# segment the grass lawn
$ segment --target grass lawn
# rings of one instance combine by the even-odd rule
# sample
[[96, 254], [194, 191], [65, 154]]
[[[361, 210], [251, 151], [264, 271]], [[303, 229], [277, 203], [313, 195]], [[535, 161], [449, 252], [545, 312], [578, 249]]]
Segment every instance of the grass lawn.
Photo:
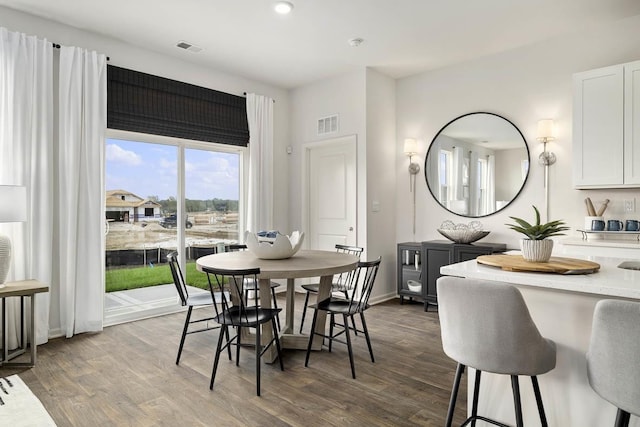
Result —
[[[122, 268], [107, 270], [105, 279], [106, 285], [106, 292], [112, 292], [165, 284], [172, 284], [173, 280], [169, 266], [165, 264], [151, 267], [149, 266], [130, 268]], [[186, 276], [187, 285], [209, 290], [207, 278], [205, 273], [197, 271], [195, 261], [187, 262], [186, 271], [182, 271]]]

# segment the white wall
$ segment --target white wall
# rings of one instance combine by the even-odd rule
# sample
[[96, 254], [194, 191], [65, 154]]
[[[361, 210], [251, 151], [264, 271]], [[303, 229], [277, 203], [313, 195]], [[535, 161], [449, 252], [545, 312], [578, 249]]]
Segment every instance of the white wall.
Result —
[[[227, 74], [193, 64], [189, 62], [189, 52], [183, 52], [183, 59], [161, 55], [155, 52], [135, 47], [116, 40], [15, 11], [0, 6], [0, 25], [12, 31], [18, 31], [64, 45], [82, 47], [103, 53], [110, 57], [109, 64], [177, 80], [241, 96], [245, 92], [252, 92], [276, 99], [274, 115], [274, 162], [276, 166], [274, 173], [275, 198], [274, 203], [274, 227], [284, 230], [289, 228], [288, 192], [278, 190], [287, 188], [289, 176], [286, 154], [286, 147], [289, 143], [289, 103], [287, 90], [237, 76]], [[50, 330], [54, 331], [59, 328], [58, 290], [51, 288]]]
[[[507, 216], [520, 216], [533, 220], [532, 204], [544, 210], [543, 169], [536, 160], [543, 146], [534, 139], [538, 119], [555, 118], [558, 131], [557, 141], [548, 144], [548, 149], [557, 155], [557, 163], [550, 168], [550, 219], [565, 219], [573, 230], [568, 234], [578, 236], [574, 230], [581, 227], [586, 213], [583, 200], [588, 195], [595, 201], [611, 198], [612, 204], [607, 213], [609, 217], [624, 218], [621, 200], [639, 196], [639, 190], [574, 190], [572, 184], [572, 151], [571, 147], [572, 119], [572, 74], [584, 70], [640, 59], [640, 15], [605, 27], [591, 28], [585, 31], [527, 47], [402, 79], [397, 81], [397, 115], [396, 160], [398, 171], [396, 241], [413, 240], [410, 221], [400, 220], [410, 208], [410, 194], [406, 186], [406, 157], [402, 153], [402, 141], [409, 136], [419, 139], [420, 152], [418, 161], [424, 164], [424, 158], [431, 140], [441, 128], [452, 119], [463, 114], [478, 111], [492, 112], [503, 116], [511, 121], [521, 130], [527, 141], [531, 155], [531, 172], [524, 189], [516, 201], [498, 214], [480, 219], [491, 233], [482, 241], [507, 243], [509, 248], [517, 248], [519, 236], [504, 225], [511, 220]], [[439, 206], [429, 192], [422, 175], [418, 185], [418, 219], [416, 240], [441, 239], [436, 230], [443, 221], [449, 219], [455, 222], [469, 222], [468, 218], [454, 216]], [[640, 217], [639, 211], [633, 217]]]

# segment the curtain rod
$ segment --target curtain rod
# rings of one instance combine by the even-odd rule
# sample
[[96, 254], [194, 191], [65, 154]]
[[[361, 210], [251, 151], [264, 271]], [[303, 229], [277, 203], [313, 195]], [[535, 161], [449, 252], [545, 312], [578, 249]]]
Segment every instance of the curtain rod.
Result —
[[[243, 94], [246, 98], [247, 93], [248, 92], [243, 92]], [[275, 99], [272, 99], [272, 102], [275, 103], [276, 102]]]
[[[53, 49], [54, 48], [58, 49], [62, 46], [61, 45], [54, 42], [52, 42]], [[108, 60], [109, 62], [110, 58], [108, 55], [106, 58], [107, 62]]]

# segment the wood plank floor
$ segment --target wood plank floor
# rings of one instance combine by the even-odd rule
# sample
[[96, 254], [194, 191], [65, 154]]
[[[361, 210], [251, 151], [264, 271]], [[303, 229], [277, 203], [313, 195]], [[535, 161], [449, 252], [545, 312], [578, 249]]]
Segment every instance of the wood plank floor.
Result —
[[[311, 354], [309, 368], [304, 367], [304, 351], [284, 350], [285, 372], [280, 372], [278, 364], [262, 364], [262, 397], [255, 396], [255, 361], [252, 348], [241, 350], [240, 367], [222, 356], [213, 392], [208, 389], [217, 330], [188, 336], [179, 367], [174, 362], [185, 313], [149, 319], [106, 328], [102, 333], [78, 335], [70, 339], [55, 339], [39, 347], [37, 366], [29, 370], [0, 368], [1, 376], [18, 373], [39, 399], [59, 426], [402, 426], [443, 426], [456, 364], [442, 352], [437, 312], [424, 313], [422, 304], [400, 304], [398, 299], [372, 306], [366, 313], [376, 362], [371, 364], [364, 337], [353, 338], [357, 380], [351, 378], [346, 347], [337, 343], [330, 354], [326, 349]], [[466, 411], [466, 382], [461, 387], [455, 423], [460, 425]], [[304, 296], [298, 294], [296, 304], [299, 319]], [[278, 298], [280, 304], [286, 304], [283, 296]]]

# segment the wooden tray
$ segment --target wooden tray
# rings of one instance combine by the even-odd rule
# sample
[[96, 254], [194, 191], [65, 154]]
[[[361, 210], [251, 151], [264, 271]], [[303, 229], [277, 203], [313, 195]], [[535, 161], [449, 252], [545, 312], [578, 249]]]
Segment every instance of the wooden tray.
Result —
[[522, 272], [540, 272], [560, 274], [589, 274], [597, 272], [601, 266], [597, 263], [580, 259], [557, 257], [551, 257], [548, 263], [538, 263], [525, 261], [521, 255], [482, 255], [476, 258], [477, 262], [481, 264], [497, 267], [507, 271]]

